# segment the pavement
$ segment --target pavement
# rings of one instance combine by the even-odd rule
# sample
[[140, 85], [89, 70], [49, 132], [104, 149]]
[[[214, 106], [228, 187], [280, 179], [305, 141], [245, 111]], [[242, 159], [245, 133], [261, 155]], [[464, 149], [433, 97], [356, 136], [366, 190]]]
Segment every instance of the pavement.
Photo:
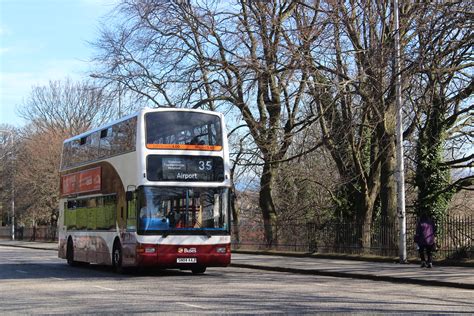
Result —
[[[329, 259], [310, 257], [300, 257], [285, 255], [273, 255], [254, 253], [244, 253], [234, 252], [232, 256], [231, 266], [244, 268], [311, 275], [316, 275], [390, 282], [412, 284], [470, 289], [474, 290], [474, 267], [452, 266], [435, 266], [431, 269], [423, 268], [413, 263], [403, 264], [392, 262], [377, 262], [336, 259]], [[19, 247], [57, 251], [57, 243], [0, 240], [0, 246]]]

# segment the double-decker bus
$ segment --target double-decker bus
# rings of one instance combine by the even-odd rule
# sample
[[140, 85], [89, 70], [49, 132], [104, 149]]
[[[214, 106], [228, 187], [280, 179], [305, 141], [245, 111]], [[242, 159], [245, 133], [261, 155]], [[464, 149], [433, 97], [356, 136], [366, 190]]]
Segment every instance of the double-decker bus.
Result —
[[194, 273], [204, 273], [207, 267], [226, 266], [230, 264], [230, 184], [229, 151], [223, 115], [216, 112], [198, 110], [165, 108], [167, 109], [145, 109], [104, 126], [65, 140], [63, 146], [60, 175], [59, 257], [67, 260], [68, 264], [93, 263], [112, 266], [118, 273], [130, 267], [176, 268], [190, 270]]

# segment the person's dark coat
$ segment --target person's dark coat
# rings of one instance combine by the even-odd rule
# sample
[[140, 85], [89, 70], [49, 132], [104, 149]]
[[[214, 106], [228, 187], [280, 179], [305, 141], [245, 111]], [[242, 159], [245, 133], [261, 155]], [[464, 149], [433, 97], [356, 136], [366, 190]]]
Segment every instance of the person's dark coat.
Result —
[[435, 244], [435, 240], [436, 230], [434, 223], [431, 218], [427, 217], [422, 217], [417, 224], [416, 230], [415, 241], [419, 246], [430, 246]]

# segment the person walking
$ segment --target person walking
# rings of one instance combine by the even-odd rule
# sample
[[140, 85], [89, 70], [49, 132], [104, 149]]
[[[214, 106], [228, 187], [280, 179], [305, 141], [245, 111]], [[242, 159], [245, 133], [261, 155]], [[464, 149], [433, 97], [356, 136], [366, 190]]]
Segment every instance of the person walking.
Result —
[[[415, 237], [414, 238], [415, 243], [418, 245], [419, 253], [421, 261], [421, 267], [432, 268], [432, 254], [435, 249], [436, 241], [436, 227], [432, 219], [427, 214], [423, 214], [417, 224]], [[426, 253], [426, 261], [425, 258], [425, 251]]]

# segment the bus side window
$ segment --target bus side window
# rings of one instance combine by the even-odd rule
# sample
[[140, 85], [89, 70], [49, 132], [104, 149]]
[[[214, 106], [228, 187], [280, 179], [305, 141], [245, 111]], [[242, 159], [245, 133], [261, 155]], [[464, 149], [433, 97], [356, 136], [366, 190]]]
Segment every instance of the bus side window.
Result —
[[88, 159], [90, 160], [94, 160], [99, 158], [99, 153], [100, 145], [99, 147], [100, 141], [100, 132], [98, 131], [93, 133], [90, 136], [90, 143], [88, 149]]
[[76, 205], [75, 201], [68, 201], [64, 203], [64, 211], [65, 209], [64, 218], [64, 224], [68, 230], [72, 230], [76, 229]]
[[79, 155], [80, 149], [80, 140], [78, 139], [71, 141], [71, 145], [70, 150], [71, 148], [70, 155], [70, 166], [75, 165], [80, 163], [80, 153]]
[[64, 146], [62, 159], [61, 164], [61, 170], [63, 170], [73, 165], [72, 156], [73, 158], [72, 149], [72, 142], [70, 141], [64, 144]]
[[99, 157], [104, 158], [102, 157], [107, 157], [111, 155], [111, 141], [113, 136], [112, 133], [112, 127], [108, 127], [110, 128], [105, 129], [100, 132], [99, 151]]
[[134, 192], [133, 194], [133, 198], [128, 201], [127, 202], [127, 207], [126, 214], [127, 220], [126, 218], [127, 224], [127, 229], [132, 230], [136, 230], [137, 212], [136, 194]]
[[117, 217], [117, 211], [116, 196], [114, 195], [108, 195], [103, 197], [103, 201], [104, 205], [103, 208], [105, 216], [105, 221], [107, 229], [113, 229], [115, 226], [116, 221]]

